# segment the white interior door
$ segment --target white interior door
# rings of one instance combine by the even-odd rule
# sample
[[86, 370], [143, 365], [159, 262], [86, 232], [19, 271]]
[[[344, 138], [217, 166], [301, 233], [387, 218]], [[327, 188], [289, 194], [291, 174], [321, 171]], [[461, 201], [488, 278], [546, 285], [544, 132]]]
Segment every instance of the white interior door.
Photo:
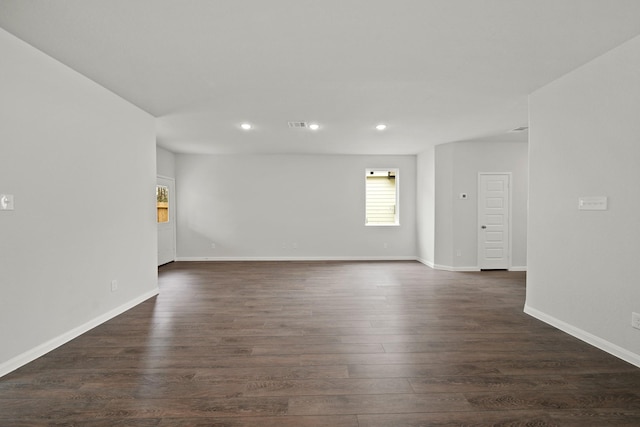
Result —
[[158, 253], [157, 266], [162, 265], [174, 261], [176, 257], [176, 232], [175, 209], [175, 181], [171, 178], [157, 176], [156, 196], [157, 200], [157, 211]]
[[510, 174], [505, 173], [497, 174], [487, 174], [481, 173], [479, 177], [478, 218], [478, 262], [480, 269], [508, 269], [510, 265], [510, 238], [509, 234], [510, 196]]

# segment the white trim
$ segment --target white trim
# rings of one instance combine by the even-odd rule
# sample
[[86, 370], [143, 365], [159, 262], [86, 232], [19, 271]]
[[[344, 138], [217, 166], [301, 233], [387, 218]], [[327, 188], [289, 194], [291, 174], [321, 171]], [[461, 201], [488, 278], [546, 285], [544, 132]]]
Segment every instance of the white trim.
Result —
[[458, 272], [478, 272], [482, 270], [479, 267], [475, 266], [467, 266], [465, 267], [452, 267], [451, 271]]
[[416, 260], [421, 263], [430, 268], [435, 269], [435, 265], [433, 262], [425, 260], [421, 258], [417, 258]]
[[177, 261], [191, 262], [210, 261], [419, 261], [415, 256], [345, 256], [341, 257], [331, 256], [311, 256], [289, 257], [268, 257], [263, 257], [179, 257]]
[[636, 366], [640, 368], [640, 355], [632, 352], [592, 334], [533, 308], [525, 303], [524, 312], [535, 318], [542, 321], [583, 341], [612, 355]]
[[[400, 180], [399, 175], [400, 175], [398, 167], [394, 167], [390, 168], [366, 168], [365, 171], [364, 189], [365, 201], [364, 211], [365, 215], [365, 226], [377, 227], [392, 226], [400, 226], [400, 199]], [[383, 223], [373, 223], [369, 224], [367, 221], [366, 198], [367, 192], [367, 177], [369, 173], [377, 170], [394, 171], [395, 173], [395, 182], [396, 202], [395, 221], [393, 224]]]
[[[464, 272], [481, 271], [479, 267], [454, 267], [436, 264], [430, 261], [425, 260], [421, 258], [417, 258], [416, 260], [421, 263], [430, 268], [435, 269], [456, 272], [454, 271]], [[509, 268], [509, 271], [527, 271], [527, 266], [516, 266]]]
[[434, 269], [447, 271], [454, 272], [476, 272], [481, 271], [479, 267], [475, 266], [466, 266], [456, 267], [438, 264], [434, 264]]
[[0, 377], [5, 375], [27, 364], [53, 350], [74, 339], [101, 324], [123, 313], [141, 303], [159, 294], [159, 290], [156, 286], [156, 288], [129, 301], [89, 321], [84, 324], [70, 330], [15, 357], [0, 365]]

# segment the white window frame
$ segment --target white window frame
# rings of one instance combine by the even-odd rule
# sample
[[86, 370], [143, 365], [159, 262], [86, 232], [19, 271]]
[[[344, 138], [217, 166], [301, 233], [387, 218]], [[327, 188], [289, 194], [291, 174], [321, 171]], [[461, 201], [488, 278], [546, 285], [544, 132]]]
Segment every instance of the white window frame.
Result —
[[[365, 226], [372, 227], [377, 227], [400, 226], [400, 213], [399, 192], [400, 185], [399, 168], [366, 168], [364, 178], [365, 190], [364, 188], [365, 198], [364, 214], [365, 218]], [[391, 172], [395, 173], [395, 204], [394, 223], [369, 223], [367, 216], [367, 178], [373, 171], [373, 173], [382, 171]]]

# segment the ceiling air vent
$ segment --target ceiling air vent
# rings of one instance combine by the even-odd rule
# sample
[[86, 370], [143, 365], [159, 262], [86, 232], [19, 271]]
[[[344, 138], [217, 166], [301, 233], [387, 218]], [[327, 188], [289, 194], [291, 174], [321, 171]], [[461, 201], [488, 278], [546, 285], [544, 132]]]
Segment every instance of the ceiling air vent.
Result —
[[305, 129], [309, 127], [308, 123], [306, 122], [288, 122], [288, 126], [289, 128], [300, 129]]
[[510, 132], [522, 132], [528, 130], [528, 127], [526, 126], [522, 126], [511, 130]]

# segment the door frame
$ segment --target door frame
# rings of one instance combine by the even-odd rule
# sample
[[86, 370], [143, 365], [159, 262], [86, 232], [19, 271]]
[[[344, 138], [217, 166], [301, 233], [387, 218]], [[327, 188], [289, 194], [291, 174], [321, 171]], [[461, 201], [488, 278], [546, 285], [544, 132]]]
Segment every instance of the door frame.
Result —
[[[157, 175], [156, 180], [156, 186], [161, 185], [165, 185], [164, 183], [160, 183], [160, 180], [168, 181], [170, 189], [169, 206], [169, 223], [172, 229], [173, 246], [172, 251], [172, 256], [173, 260], [168, 262], [176, 261], [177, 257], [177, 235], [176, 230], [177, 226], [176, 209], [176, 201], [175, 178], [161, 175]], [[158, 233], [160, 227], [167, 227], [167, 224], [156, 223]], [[157, 243], [156, 254], [159, 250], [160, 242], [157, 238]], [[164, 265], [159, 263], [159, 259], [157, 259], [158, 266]]]
[[477, 188], [478, 188], [476, 209], [477, 225], [476, 231], [477, 253], [477, 259], [478, 269], [482, 270], [483, 266], [481, 265], [482, 255], [482, 249], [480, 233], [481, 233], [481, 209], [480, 207], [482, 190], [481, 187], [481, 176], [486, 175], [506, 175], [508, 180], [508, 186], [507, 191], [509, 199], [508, 206], [507, 228], [508, 232], [508, 238], [507, 265], [506, 269], [510, 270], [512, 266], [512, 222], [512, 207], [513, 201], [512, 192], [513, 184], [512, 186], [513, 172], [479, 172], [477, 179]]

